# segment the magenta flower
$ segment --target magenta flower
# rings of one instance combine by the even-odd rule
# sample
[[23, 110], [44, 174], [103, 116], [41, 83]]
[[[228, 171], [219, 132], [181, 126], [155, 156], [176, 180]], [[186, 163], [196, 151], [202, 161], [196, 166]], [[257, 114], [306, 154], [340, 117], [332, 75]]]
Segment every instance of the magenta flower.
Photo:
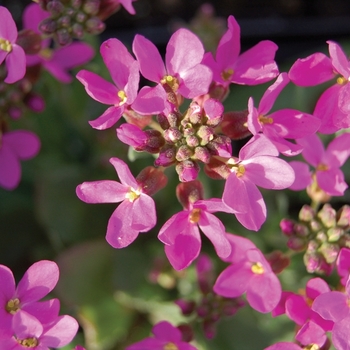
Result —
[[[192, 98], [207, 93], [212, 79], [212, 73], [210, 69], [201, 63], [204, 53], [204, 47], [198, 37], [187, 29], [178, 29], [171, 37], [167, 45], [165, 59], [165, 65], [159, 52], [155, 45], [150, 41], [141, 35], [136, 35], [133, 44], [133, 51], [139, 62], [141, 74], [147, 79], [158, 84], [149, 90], [153, 91], [154, 98], [148, 100], [148, 104], [152, 104], [159, 99], [165, 103], [167, 96], [164, 86], [181, 95], [186, 98]], [[162, 112], [165, 106], [158, 112]]]
[[16, 25], [9, 11], [4, 7], [0, 5], [0, 19], [1, 17], [0, 26], [0, 64], [5, 61], [6, 66], [7, 70], [7, 76], [4, 81], [9, 84], [13, 83], [23, 78], [25, 74], [26, 68], [26, 60], [25, 53], [22, 47], [16, 44], [17, 37], [18, 33], [17, 30]]
[[325, 332], [321, 327], [314, 323], [315, 322], [310, 321], [303, 325], [294, 338], [302, 345], [300, 346], [294, 343], [288, 342], [280, 342], [266, 348], [263, 350], [288, 350], [321, 349], [327, 340], [327, 336]]
[[308, 321], [312, 321], [326, 331], [332, 330], [333, 326], [333, 322], [328, 320], [323, 319], [320, 315], [311, 309], [313, 301], [315, 300], [315, 298], [324, 293], [330, 292], [330, 289], [327, 283], [323, 280], [319, 278], [314, 278], [307, 281], [305, 292], [305, 296], [300, 295], [292, 293], [286, 298], [285, 307], [286, 312], [287, 316], [300, 326], [304, 325]]
[[[338, 136], [329, 143], [329, 144], [326, 150], [321, 140], [316, 134], [297, 140], [297, 141], [303, 148], [302, 155], [307, 162], [314, 167], [315, 180], [320, 188], [328, 194], [332, 196], [342, 196], [347, 188], [348, 186], [344, 178], [344, 175], [340, 168], [346, 161], [350, 155], [350, 150], [349, 146], [350, 142], [350, 133], [345, 133]], [[289, 163], [295, 171], [295, 180], [290, 189], [295, 190], [300, 190], [306, 188], [312, 181], [312, 172], [311, 174], [309, 168], [304, 162], [294, 161]]]
[[51, 261], [44, 260], [33, 264], [28, 269], [16, 287], [15, 280], [11, 270], [4, 265], [0, 265], [0, 329], [6, 329], [10, 327], [14, 315], [22, 311], [33, 316], [43, 323], [49, 323], [55, 320], [58, 315], [59, 307], [59, 300], [53, 299], [39, 302], [39, 300], [46, 296], [54, 288], [58, 281], [59, 276], [59, 272], [57, 264]]
[[299, 59], [294, 63], [289, 72], [289, 77], [296, 85], [303, 86], [312, 86], [317, 85], [332, 79], [338, 75], [337, 83], [324, 91], [317, 103], [314, 114], [321, 119], [321, 126], [318, 132], [329, 134], [334, 132], [342, 128], [348, 128], [350, 125], [350, 86], [348, 82], [350, 78], [350, 70], [349, 61], [342, 49], [337, 43], [328, 40], [330, 58], [322, 53], [315, 53], [303, 59]]
[[115, 248], [124, 248], [133, 242], [137, 237], [140, 232], [147, 232], [155, 226], [157, 220], [154, 200], [147, 194], [151, 194], [150, 189], [142, 182], [138, 182], [132, 175], [126, 163], [117, 158], [111, 158], [110, 162], [114, 167], [119, 177], [120, 182], [108, 180], [104, 180], [91, 182], [85, 182], [77, 186], [76, 192], [79, 199], [87, 203], [115, 203], [122, 202], [113, 213], [109, 220], [107, 228], [106, 239], [109, 244]]
[[263, 135], [257, 134], [240, 150], [238, 158], [230, 158], [226, 164], [231, 168], [231, 172], [226, 181], [223, 196], [223, 202], [233, 210], [238, 221], [246, 228], [257, 231], [266, 219], [266, 206], [262, 196], [257, 186], [269, 189], [283, 189], [289, 187], [294, 181], [295, 176], [292, 167], [283, 160], [276, 157], [279, 153], [276, 147]]
[[238, 236], [228, 234], [227, 237], [229, 239], [232, 249], [231, 255], [225, 261], [232, 263], [219, 276], [216, 281], [214, 287], [214, 292], [222, 296], [229, 298], [233, 298], [238, 297], [246, 293], [247, 300], [251, 307], [262, 313], [270, 312], [276, 307], [280, 300], [282, 291], [280, 283], [277, 277], [272, 270], [269, 264], [260, 250], [256, 248], [254, 244], [248, 240]]
[[350, 308], [349, 304], [350, 292], [350, 280], [348, 280], [345, 289], [345, 294], [338, 291], [332, 291], [319, 295], [314, 301], [311, 308], [320, 315], [324, 319], [333, 321], [334, 325], [332, 331], [332, 343], [337, 350], [345, 350], [350, 348], [350, 334], [349, 330], [350, 320]]
[[129, 106], [133, 104], [137, 96], [139, 80], [139, 64], [130, 54], [124, 44], [117, 39], [110, 39], [102, 43], [100, 50], [103, 60], [109, 71], [113, 80], [114, 84], [107, 81], [95, 73], [85, 70], [81, 70], [77, 75], [77, 79], [83, 84], [88, 95], [99, 102], [107, 105], [111, 105], [102, 115], [95, 120], [89, 122], [92, 127], [100, 130], [108, 128], [114, 125], [121, 117], [125, 109]]
[[263, 83], [269, 81], [277, 76], [279, 72], [276, 62], [274, 61], [275, 53], [277, 49], [277, 45], [270, 41], [262, 41], [247, 51], [240, 55], [240, 27], [233, 16], [229, 16], [228, 21], [228, 29], [221, 39], [218, 46], [215, 59], [213, 57], [211, 53], [206, 53], [202, 62], [213, 70], [213, 80], [222, 85], [227, 86], [232, 83], [247, 85], [254, 85]]
[[212, 213], [217, 211], [228, 212], [233, 212], [225, 206], [221, 199], [212, 198], [208, 200], [198, 200], [192, 203], [182, 211], [172, 216], [163, 226], [160, 230], [158, 237], [165, 245], [165, 252], [171, 264], [176, 270], [180, 270], [189, 266], [199, 255], [201, 247], [201, 241], [199, 227], [213, 244], [219, 257], [225, 258], [230, 254], [231, 248], [229, 242], [226, 237], [225, 228], [219, 219], [216, 218]]
[[252, 98], [249, 99], [248, 106], [248, 130], [254, 135], [258, 133], [262, 133], [270, 139], [281, 153], [287, 156], [292, 156], [300, 153], [303, 150], [301, 146], [286, 140], [300, 138], [310, 135], [316, 132], [320, 125], [320, 120], [312, 115], [292, 109], [282, 109], [268, 114], [272, 107], [276, 99], [285, 86], [288, 84], [289, 80], [287, 73], [281, 73], [274, 84], [268, 88], [261, 99], [258, 108], [254, 108], [254, 103]]
[[60, 348], [68, 344], [73, 339], [77, 332], [79, 326], [76, 320], [70, 316], [66, 315], [57, 317], [54, 321], [44, 325], [35, 317], [25, 312], [18, 312], [13, 316], [12, 331], [7, 332], [7, 337], [3, 333], [0, 337], [1, 344], [0, 349], [13, 350], [23, 350], [24, 348], [28, 348], [40, 350], [50, 350], [50, 348]]
[[16, 130], [0, 134], [0, 186], [8, 190], [12, 190], [18, 186], [21, 176], [21, 171], [20, 160], [27, 160], [36, 156], [40, 148], [40, 141], [34, 133], [24, 130]]
[[163, 350], [167, 349], [186, 350], [196, 350], [196, 348], [190, 344], [186, 342], [182, 341], [182, 336], [181, 331], [177, 328], [173, 326], [167, 321], [162, 321], [157, 324], [153, 327], [152, 332], [155, 337], [150, 337], [140, 341], [127, 347], [126, 350]]
[[350, 249], [346, 248], [342, 248], [339, 253], [336, 263], [338, 275], [341, 277], [341, 284], [345, 286], [348, 279], [349, 279], [350, 267]]

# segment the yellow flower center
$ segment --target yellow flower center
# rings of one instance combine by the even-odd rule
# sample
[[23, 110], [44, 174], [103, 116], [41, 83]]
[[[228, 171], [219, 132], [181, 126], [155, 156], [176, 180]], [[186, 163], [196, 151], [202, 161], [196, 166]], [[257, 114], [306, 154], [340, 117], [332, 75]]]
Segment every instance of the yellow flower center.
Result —
[[231, 168], [231, 172], [235, 172], [237, 177], [241, 177], [243, 176], [245, 172], [245, 168], [244, 165], [240, 164], [238, 160], [239, 159], [231, 158], [225, 163]]
[[127, 97], [124, 91], [123, 90], [119, 90], [121, 91], [118, 91], [118, 96], [120, 99], [119, 106], [120, 106], [126, 103], [127, 99]]
[[22, 340], [18, 339], [17, 340], [18, 343], [23, 346], [29, 348], [33, 348], [37, 346], [38, 346], [39, 342], [38, 342], [37, 338], [33, 337], [31, 338], [27, 338]]
[[263, 124], [271, 124], [273, 123], [273, 119], [270, 117], [266, 117], [262, 115], [258, 117], [258, 121]]
[[321, 163], [317, 166], [317, 170], [320, 171], [324, 171], [328, 170], [328, 166], [322, 163]]
[[192, 223], [198, 223], [200, 219], [200, 217], [201, 209], [197, 208], [196, 208], [192, 210], [189, 217], [189, 221]]
[[178, 349], [177, 345], [171, 342], [170, 342], [166, 344], [163, 349], [166, 350], [178, 350]]
[[51, 59], [53, 54], [53, 50], [49, 48], [47, 48], [40, 50], [40, 53], [39, 53], [41, 57], [47, 60], [50, 60]]
[[244, 175], [245, 171], [245, 167], [241, 164], [240, 163], [237, 167], [235, 173], [236, 171], [236, 176], [238, 177], [242, 177]]
[[321, 348], [316, 344], [311, 344], [303, 348], [305, 350], [318, 350]]
[[9, 53], [10, 52], [12, 51], [12, 45], [8, 40], [1, 38], [0, 39], [0, 49], [1, 49]]
[[9, 300], [5, 307], [6, 311], [11, 314], [15, 314], [20, 308], [20, 300], [17, 298]]
[[134, 188], [130, 188], [129, 192], [127, 193], [125, 197], [131, 202], [133, 202], [141, 195], [141, 191], [133, 189]]
[[172, 76], [168, 75], [167, 75], [161, 80], [161, 84], [167, 84], [172, 90], [172, 91], [176, 92], [178, 90], [179, 86], [179, 84], [178, 79]]
[[257, 262], [253, 264], [251, 268], [252, 272], [256, 274], [262, 274], [264, 273], [264, 269], [261, 263], [259, 262]]
[[230, 68], [231, 69], [224, 70], [226, 71], [221, 72], [221, 76], [224, 81], [227, 81], [231, 79], [233, 75], [234, 71], [234, 70]]
[[339, 85], [343, 85], [347, 83], [349, 81], [345, 78], [343, 77], [338, 77], [336, 81]]

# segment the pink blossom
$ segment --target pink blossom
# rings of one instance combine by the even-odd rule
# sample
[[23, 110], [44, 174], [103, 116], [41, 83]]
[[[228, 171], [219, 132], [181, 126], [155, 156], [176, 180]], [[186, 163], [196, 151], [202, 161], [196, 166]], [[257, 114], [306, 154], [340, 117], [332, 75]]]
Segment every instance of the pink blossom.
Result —
[[20, 160], [27, 160], [36, 156], [40, 148], [40, 141], [34, 133], [24, 130], [16, 130], [0, 134], [0, 186], [8, 190], [12, 190], [18, 186], [21, 176], [21, 171]]
[[266, 348], [263, 350], [292, 350], [315, 349], [321, 349], [324, 344], [325, 344], [327, 340], [327, 336], [325, 332], [321, 327], [314, 323], [311, 321], [304, 324], [298, 332], [294, 338], [302, 345], [300, 346], [294, 343], [288, 342], [280, 342]]
[[291, 166], [287, 164], [284, 160], [277, 158], [279, 153], [276, 147], [263, 135], [257, 134], [240, 150], [238, 158], [231, 158], [227, 161], [227, 165], [231, 168], [231, 172], [226, 181], [223, 196], [223, 202], [235, 211], [235, 215], [238, 221], [248, 229], [257, 231], [266, 219], [266, 206], [262, 196], [257, 186], [269, 189], [283, 189], [289, 187], [294, 181], [294, 172]]
[[268, 114], [272, 107], [276, 99], [284, 87], [288, 84], [289, 80], [287, 73], [281, 73], [274, 84], [267, 89], [260, 101], [258, 108], [254, 108], [254, 103], [252, 98], [249, 99], [248, 106], [248, 128], [253, 135], [261, 132], [270, 139], [281, 153], [287, 156], [296, 155], [302, 151], [302, 147], [286, 140], [300, 138], [310, 135], [316, 132], [320, 125], [320, 120], [312, 115], [292, 109], [282, 109]]
[[[154, 97], [148, 100], [148, 104], [153, 104], [155, 100], [162, 100], [166, 102], [167, 95], [164, 86], [186, 98], [192, 98], [207, 93], [212, 79], [212, 73], [210, 69], [201, 63], [204, 53], [204, 47], [198, 37], [187, 29], [178, 29], [171, 37], [167, 45], [165, 59], [165, 65], [156, 46], [150, 41], [141, 35], [136, 35], [133, 44], [133, 51], [139, 62], [141, 74], [147, 79], [158, 84], [153, 88], [149, 88], [153, 93]], [[162, 112], [165, 106], [158, 112]]]
[[342, 128], [346, 128], [350, 126], [350, 86], [348, 82], [350, 78], [350, 70], [349, 61], [345, 54], [339, 45], [332, 41], [328, 41], [330, 58], [322, 53], [315, 53], [303, 59], [299, 59], [294, 63], [289, 72], [289, 77], [296, 85], [303, 86], [310, 86], [317, 85], [332, 79], [338, 75], [336, 84], [325, 90], [318, 100], [315, 108], [314, 115], [320, 118], [322, 123], [319, 132], [329, 134], [334, 132]]
[[231, 248], [225, 233], [225, 228], [219, 219], [216, 218], [212, 213], [217, 211], [230, 212], [231, 210], [224, 205], [221, 199], [212, 198], [208, 200], [198, 200], [191, 203], [182, 211], [172, 216], [163, 226], [160, 230], [158, 237], [165, 245], [165, 252], [171, 264], [176, 270], [180, 270], [189, 266], [199, 255], [201, 247], [201, 240], [199, 231], [199, 227], [213, 244], [219, 257], [224, 258], [230, 254]]
[[0, 26], [0, 64], [5, 61], [6, 66], [7, 70], [7, 76], [4, 81], [9, 84], [13, 83], [23, 78], [25, 74], [26, 68], [26, 60], [25, 53], [22, 47], [16, 44], [18, 34], [17, 30], [16, 25], [9, 11], [4, 7], [0, 5], [0, 19], [1, 17]]
[[138, 342], [127, 347], [126, 350], [162, 350], [167, 349], [190, 350], [196, 350], [196, 348], [190, 344], [186, 342], [182, 341], [182, 336], [181, 331], [177, 328], [173, 326], [167, 321], [161, 321], [153, 327], [152, 332], [155, 336], [153, 337], [146, 338]]
[[119, 2], [130, 14], [134, 15], [136, 13], [134, 8], [132, 4], [132, 3], [137, 0], [113, 0], [111, 1]]
[[[27, 66], [32, 66], [39, 64], [50, 73], [58, 80], [64, 83], [70, 83], [73, 77], [69, 74], [69, 70], [80, 65], [87, 63], [94, 55], [94, 49], [89, 45], [82, 42], [73, 42], [72, 44], [56, 49], [51, 49], [50, 47], [51, 39], [43, 39], [41, 45], [41, 49], [37, 55], [27, 55]], [[38, 4], [32, 3], [27, 6], [23, 14], [23, 24], [25, 29], [30, 29], [40, 34], [42, 33], [38, 29], [40, 22], [49, 16], [48, 12], [43, 10]]]
[[77, 79], [83, 84], [88, 95], [99, 102], [107, 105], [111, 105], [102, 115], [95, 120], [89, 122], [92, 127], [100, 130], [108, 128], [114, 125], [121, 117], [126, 107], [132, 105], [137, 96], [139, 80], [139, 64], [130, 54], [124, 44], [117, 39], [110, 39], [102, 43], [100, 50], [103, 60], [109, 71], [113, 80], [114, 84], [107, 81], [95, 73], [85, 70], [81, 70], [77, 75]]
[[336, 263], [338, 275], [341, 277], [341, 284], [345, 286], [347, 281], [349, 277], [350, 269], [350, 249], [348, 248], [342, 248], [339, 253]]
[[49, 323], [55, 320], [58, 315], [59, 309], [59, 301], [55, 299], [40, 301], [39, 300], [46, 296], [54, 288], [58, 281], [59, 276], [59, 272], [57, 264], [51, 261], [42, 260], [30, 266], [16, 287], [15, 280], [11, 270], [4, 265], [0, 265], [0, 329], [7, 329], [11, 327], [13, 316], [22, 311], [33, 316], [43, 323]]
[[48, 350], [51, 348], [60, 348], [68, 344], [73, 339], [77, 332], [79, 326], [76, 320], [70, 316], [66, 315], [57, 317], [54, 321], [43, 325], [37, 318], [25, 312], [18, 312], [13, 317], [12, 330], [5, 333], [0, 336], [0, 349], [13, 350], [22, 350], [25, 348], [30, 348], [40, 350]]
[[91, 182], [85, 182], [77, 186], [76, 192], [79, 199], [87, 203], [115, 203], [122, 202], [113, 213], [109, 220], [107, 228], [106, 239], [109, 244], [115, 248], [124, 248], [133, 242], [137, 237], [140, 232], [147, 232], [155, 226], [157, 220], [154, 200], [149, 196], [143, 186], [132, 175], [126, 163], [117, 158], [111, 158], [110, 162], [114, 167], [119, 177], [120, 182], [108, 180], [104, 180]]
[[[345, 133], [338, 136], [329, 143], [329, 144], [326, 150], [321, 140], [316, 134], [297, 140], [297, 141], [303, 148], [302, 155], [307, 162], [314, 167], [315, 178], [319, 187], [328, 194], [332, 196], [342, 196], [347, 188], [348, 186], [344, 179], [344, 175], [340, 168], [346, 161], [350, 155], [350, 150], [349, 146], [350, 142], [350, 133]], [[310, 173], [309, 167], [303, 163], [298, 161], [294, 161], [289, 163], [295, 171], [295, 180], [290, 189], [295, 190], [300, 190], [306, 188], [312, 181], [312, 173]]]
[[228, 29], [221, 39], [218, 46], [215, 58], [215, 60], [211, 53], [206, 53], [203, 60], [204, 64], [211, 68], [213, 72], [213, 80], [218, 83], [227, 86], [231, 83], [250, 85], [254, 85], [263, 83], [275, 78], [278, 74], [278, 68], [276, 62], [274, 61], [275, 53], [278, 47], [273, 42], [266, 40], [261, 42], [242, 54], [240, 54], [240, 27], [233, 16], [229, 16], [228, 21]]
[[317, 296], [312, 305], [312, 309], [325, 319], [333, 321], [334, 325], [332, 331], [332, 343], [337, 350], [347, 350], [350, 346], [350, 334], [349, 330], [350, 320], [350, 307], [348, 302], [350, 295], [350, 280], [348, 280], [345, 289], [345, 293], [337, 291], [330, 291]]
[[214, 287], [214, 292], [222, 296], [229, 298], [233, 298], [238, 297], [246, 293], [247, 300], [251, 307], [260, 312], [265, 313], [270, 312], [276, 307], [280, 300], [282, 291], [280, 283], [277, 277], [272, 270], [269, 264], [260, 250], [256, 248], [254, 244], [245, 238], [229, 234], [226, 236], [229, 240], [232, 248], [231, 255], [225, 261], [232, 263], [219, 276], [216, 281]]

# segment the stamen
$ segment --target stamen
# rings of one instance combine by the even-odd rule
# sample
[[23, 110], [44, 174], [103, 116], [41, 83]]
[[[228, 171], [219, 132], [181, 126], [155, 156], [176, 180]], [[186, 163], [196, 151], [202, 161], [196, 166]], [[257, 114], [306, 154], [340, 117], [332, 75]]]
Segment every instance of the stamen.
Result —
[[224, 81], [228, 81], [231, 80], [232, 75], [233, 77], [234, 70], [230, 68], [231, 69], [224, 70], [226, 71], [221, 72], [221, 76]]
[[170, 342], [166, 344], [163, 349], [166, 350], [179, 350], [176, 344], [175, 344], [171, 342]]
[[178, 79], [172, 76], [168, 75], [166, 75], [161, 81], [161, 82], [163, 85], [166, 84], [171, 88], [173, 92], [176, 92], [178, 90], [179, 86], [179, 84]]
[[39, 345], [37, 338], [33, 337], [31, 338], [27, 338], [22, 340], [18, 339], [16, 339], [19, 344], [25, 347], [29, 348], [33, 348]]
[[1, 49], [7, 52], [11, 52], [12, 50], [12, 45], [8, 40], [0, 38], [0, 49]]
[[118, 91], [118, 97], [122, 100], [119, 102], [119, 106], [120, 106], [126, 103], [127, 99], [127, 97], [124, 91], [123, 90], [119, 90], [121, 91]]
[[338, 77], [336, 81], [339, 85], [343, 85], [349, 81], [343, 77]]
[[329, 169], [327, 165], [322, 163], [321, 163], [317, 166], [316, 170], [321, 171], [325, 171]]
[[318, 350], [321, 348], [316, 344], [311, 344], [303, 348], [305, 350]]
[[142, 193], [138, 190], [133, 190], [135, 189], [130, 188], [129, 192], [127, 193], [125, 197], [128, 199], [129, 199], [130, 202], [134, 202], [141, 194]]
[[17, 298], [9, 300], [5, 307], [6, 311], [11, 314], [13, 315], [14, 314], [20, 309], [20, 300]]
[[53, 50], [49, 48], [45, 48], [45, 49], [40, 50], [40, 56], [47, 60], [50, 60], [51, 59], [53, 54]]
[[192, 223], [198, 223], [200, 219], [200, 217], [201, 209], [197, 208], [196, 208], [192, 210], [190, 215], [189, 217], [189, 221]]
[[258, 117], [258, 121], [263, 124], [271, 124], [273, 123], [273, 119], [270, 117], [266, 117], [262, 115]]
[[239, 164], [236, 171], [236, 176], [238, 177], [242, 177], [244, 175], [245, 171], [245, 167], [241, 164]]
[[264, 269], [261, 263], [259, 262], [257, 262], [253, 264], [251, 268], [252, 272], [256, 274], [262, 274], [264, 273]]

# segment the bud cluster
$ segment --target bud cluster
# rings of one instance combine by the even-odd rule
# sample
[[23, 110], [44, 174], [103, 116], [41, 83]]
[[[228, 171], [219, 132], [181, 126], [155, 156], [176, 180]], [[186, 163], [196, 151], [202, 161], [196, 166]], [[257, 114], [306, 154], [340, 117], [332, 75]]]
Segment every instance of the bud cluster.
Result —
[[195, 179], [199, 171], [199, 162], [208, 164], [212, 155], [217, 155], [226, 150], [229, 151], [231, 146], [231, 141], [229, 137], [217, 134], [215, 129], [223, 119], [221, 115], [211, 119], [205, 112], [204, 108], [201, 108], [197, 102], [192, 102], [185, 113], [176, 112], [172, 112], [167, 115], [161, 114], [157, 116], [158, 123], [163, 130], [164, 145], [159, 150], [159, 156], [154, 163], [158, 166], [167, 166], [175, 164], [177, 173], [178, 173], [181, 181], [190, 181]]
[[39, 28], [45, 35], [53, 35], [56, 41], [62, 46], [69, 44], [73, 38], [81, 39], [85, 33], [98, 35], [105, 29], [105, 25], [98, 15], [100, 10], [101, 0], [39, 0], [39, 3], [43, 9], [49, 12], [50, 16], [42, 21], [39, 26]]
[[337, 211], [329, 204], [325, 204], [322, 209], [317, 212], [308, 205], [304, 205], [299, 214], [299, 222], [293, 220], [283, 219], [280, 224], [282, 231], [288, 238], [287, 246], [294, 251], [305, 251], [304, 258], [304, 262], [308, 272], [313, 273], [315, 272], [329, 274], [332, 270], [341, 248], [345, 247], [350, 248], [350, 206], [345, 205]]

